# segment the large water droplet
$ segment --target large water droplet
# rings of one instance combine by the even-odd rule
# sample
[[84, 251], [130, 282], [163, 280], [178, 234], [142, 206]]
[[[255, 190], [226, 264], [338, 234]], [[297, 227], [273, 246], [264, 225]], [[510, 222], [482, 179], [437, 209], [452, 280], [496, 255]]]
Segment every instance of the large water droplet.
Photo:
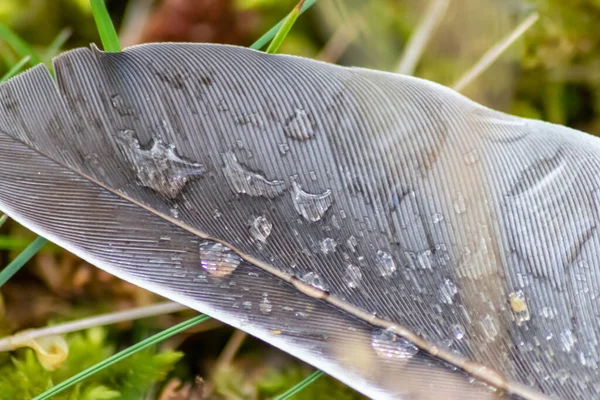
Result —
[[253, 238], [263, 243], [265, 243], [267, 239], [271, 233], [273, 225], [267, 218], [263, 216], [258, 217], [254, 218], [251, 224], [249, 231]]
[[453, 297], [458, 293], [456, 286], [451, 279], [445, 279], [443, 283], [440, 286], [438, 290], [441, 301], [446, 304], [453, 304]]
[[250, 171], [239, 163], [235, 154], [231, 152], [228, 152], [223, 155], [224, 166], [223, 170], [226, 179], [229, 185], [236, 193], [245, 194], [252, 196], [264, 196], [270, 198], [274, 198], [282, 194], [285, 190], [286, 186], [284, 182], [278, 180], [270, 181], [258, 173]]
[[142, 149], [134, 131], [127, 129], [119, 132], [116, 138], [121, 152], [131, 164], [136, 172], [138, 180], [142, 186], [150, 188], [171, 199], [176, 198], [190, 179], [195, 176], [202, 175], [206, 170], [201, 164], [192, 162], [181, 158], [176, 154], [174, 146], [165, 144], [160, 140], [155, 140], [149, 149]]
[[521, 326], [522, 323], [530, 320], [530, 315], [528, 307], [526, 301], [525, 294], [521, 290], [509, 294], [509, 299], [512, 310], [515, 316], [515, 321], [518, 326]]
[[390, 276], [397, 270], [396, 264], [392, 256], [388, 253], [381, 250], [378, 250], [376, 254], [376, 263], [380, 275], [386, 277]]
[[349, 264], [346, 268], [343, 278], [344, 282], [348, 285], [348, 287], [353, 289], [359, 287], [362, 280], [362, 273], [359, 267], [355, 266], [356, 265]]
[[418, 353], [418, 348], [411, 343], [395, 334], [387, 330], [375, 329], [372, 334], [371, 343], [372, 347], [378, 356], [393, 359], [410, 359]]
[[301, 280], [305, 283], [311, 286], [324, 291], [327, 291], [327, 287], [320, 276], [317, 273], [313, 272], [309, 272], [307, 273], [301, 277]]
[[463, 195], [462, 194], [458, 194], [453, 203], [454, 209], [457, 214], [461, 214], [465, 212], [467, 207], [466, 201]]
[[220, 243], [211, 241], [204, 241], [199, 245], [200, 254], [201, 267], [214, 276], [221, 277], [231, 274], [238, 266], [241, 262], [241, 259], [234, 251]]
[[321, 250], [324, 254], [328, 254], [334, 252], [335, 252], [337, 245], [336, 241], [334, 239], [330, 238], [326, 238], [321, 241], [320, 246]]
[[315, 125], [312, 119], [307, 112], [303, 109], [296, 109], [294, 115], [287, 119], [284, 124], [284, 131], [287, 136], [293, 139], [300, 140], [306, 140], [314, 137], [315, 133]]
[[333, 200], [331, 196], [331, 190], [326, 190], [324, 193], [315, 195], [304, 192], [299, 184], [293, 181], [293, 189], [292, 196], [294, 207], [299, 214], [303, 216], [307, 220], [313, 222], [319, 221], [332, 204]]
[[259, 309], [262, 313], [266, 315], [271, 313], [273, 307], [268, 297], [268, 293], [263, 293], [263, 298], [259, 305]]

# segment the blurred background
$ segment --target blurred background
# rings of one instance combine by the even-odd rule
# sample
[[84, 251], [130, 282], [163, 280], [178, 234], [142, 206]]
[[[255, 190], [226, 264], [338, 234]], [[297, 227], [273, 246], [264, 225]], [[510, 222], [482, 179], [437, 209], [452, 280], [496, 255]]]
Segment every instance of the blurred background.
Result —
[[[467, 96], [487, 106], [524, 117], [541, 119], [598, 134], [600, 129], [600, 0], [322, 0], [298, 20], [279, 51], [340, 64], [409, 74], [455, 87], [480, 58], [526, 21], [539, 17], [478, 77], [460, 90]], [[298, 382], [312, 371], [309, 367], [256, 340], [248, 338], [212, 320], [126, 362], [121, 363], [80, 385], [76, 398], [97, 399], [121, 398], [198, 399], [255, 399], [272, 397]], [[0, 335], [4, 336], [27, 328], [151, 304], [160, 300], [156, 295], [114, 278], [49, 243], [26, 267], [0, 289]], [[296, 0], [110, 0], [106, 2], [124, 47], [149, 42], [172, 41], [221, 43], [248, 46], [295, 7]], [[59, 381], [121, 349], [195, 314], [182, 313], [99, 328], [67, 336], [71, 356], [58, 371], [50, 372], [41, 367], [30, 350], [0, 354], [0, 398], [27, 398], [25, 388], [39, 394], [52, 381]], [[0, 22], [15, 31], [47, 62], [60, 51], [100, 42], [88, 0], [0, 0]], [[0, 266], [6, 265], [36, 237], [10, 220], [0, 228]], [[361, 398], [359, 394], [326, 377], [299, 394], [297, 398]], [[14, 50], [0, 40], [0, 77], [20, 59]]]

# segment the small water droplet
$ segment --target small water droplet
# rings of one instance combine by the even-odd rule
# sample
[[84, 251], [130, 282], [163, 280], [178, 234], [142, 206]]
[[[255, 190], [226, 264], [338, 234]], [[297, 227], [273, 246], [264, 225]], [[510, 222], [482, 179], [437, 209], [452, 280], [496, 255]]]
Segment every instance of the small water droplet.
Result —
[[252, 302], [250, 301], [244, 301], [242, 304], [244, 309], [249, 310], [252, 308]]
[[170, 209], [170, 213], [173, 218], [178, 219], [179, 217], [179, 210], [177, 205], [174, 206], [174, 207]]
[[317, 273], [313, 272], [308, 272], [302, 276], [301, 280], [305, 283], [311, 286], [321, 290], [323, 291], [327, 291], [327, 287], [324, 283], [321, 278]]
[[466, 201], [463, 195], [459, 193], [453, 203], [454, 209], [457, 214], [461, 214], [465, 212], [467, 207]]
[[284, 131], [287, 136], [293, 139], [298, 140], [307, 140], [315, 136], [315, 125], [312, 119], [309, 115], [307, 111], [299, 108], [300, 109], [296, 109], [294, 115], [287, 119], [284, 124]]
[[480, 325], [482, 328], [489, 341], [494, 341], [496, 338], [498, 334], [498, 329], [494, 321], [493, 317], [489, 315], [485, 315], [483, 319], [480, 321]]
[[378, 356], [393, 359], [410, 359], [418, 353], [418, 348], [411, 343], [395, 334], [387, 330], [375, 329], [373, 332], [371, 339], [371, 343], [372, 347]]
[[526, 301], [525, 294], [520, 290], [509, 294], [509, 300], [511, 308], [514, 313], [515, 317], [515, 321], [518, 326], [521, 326], [522, 323], [530, 320], [530, 315], [528, 307]]
[[572, 331], [569, 329], [567, 329], [560, 333], [560, 337], [562, 349], [567, 352], [570, 352], [573, 348], [575, 344], [576, 340], [575, 336], [574, 336]]
[[452, 330], [454, 338], [457, 340], [461, 340], [463, 339], [465, 335], [464, 328], [461, 324], [453, 324], [452, 326]]
[[312, 181], [316, 181], [317, 180], [317, 176], [315, 172], [316, 171], [311, 171], [310, 170], [309, 175]]
[[477, 163], [479, 160], [479, 154], [477, 150], [478, 149], [473, 149], [465, 154], [464, 157], [465, 162], [469, 165], [471, 165]]
[[324, 193], [315, 195], [304, 192], [299, 184], [293, 181], [293, 189], [292, 196], [294, 207], [298, 213], [304, 217], [308, 221], [315, 222], [320, 220], [332, 204], [333, 200], [331, 196], [331, 190], [326, 190]]
[[388, 253], [381, 250], [378, 250], [376, 254], [376, 264], [378, 268], [379, 274], [384, 277], [390, 276], [397, 270], [396, 264], [392, 256]]
[[261, 313], [266, 315], [271, 313], [273, 307], [269, 299], [268, 300], [268, 295], [267, 293], [263, 293], [263, 298], [259, 305], [259, 310], [260, 308]]
[[435, 224], [437, 224], [443, 221], [444, 220], [444, 216], [440, 213], [435, 213], [433, 214], [432, 215], [432, 222]]
[[286, 143], [279, 143], [278, 145], [279, 151], [281, 155], [285, 155], [289, 152], [290, 148], [288, 144]]
[[117, 111], [121, 116], [133, 115], [133, 111], [127, 106], [125, 101], [123, 97], [118, 94], [111, 97], [111, 103], [112, 105]]
[[199, 245], [200, 255], [201, 267], [213, 276], [222, 277], [229, 275], [236, 269], [241, 262], [241, 259], [234, 251], [220, 243], [211, 241], [204, 241]]
[[229, 109], [229, 107], [225, 100], [226, 99], [221, 99], [217, 105], [217, 110], [223, 112], [228, 111]]
[[284, 192], [286, 187], [285, 182], [277, 180], [269, 181], [263, 176], [255, 172], [250, 171], [239, 163], [235, 154], [231, 152], [228, 152], [223, 155], [224, 166], [223, 170], [226, 179], [231, 189], [240, 194], [246, 194], [252, 196], [264, 196], [272, 199], [280, 195]]
[[164, 144], [161, 140], [155, 140], [149, 149], [142, 149], [134, 131], [128, 129], [119, 132], [116, 139], [122, 154], [130, 163], [136, 172], [140, 184], [145, 187], [151, 188], [166, 197], [172, 199], [176, 198], [189, 180], [195, 176], [201, 176], [205, 171], [203, 165], [182, 159], [176, 154], [174, 146]]
[[542, 310], [542, 314], [544, 317], [545, 318], [550, 319], [554, 319], [556, 315], [556, 313], [554, 309], [550, 307], [543, 307]]
[[267, 239], [271, 233], [273, 225], [267, 218], [263, 216], [255, 217], [252, 222], [249, 230], [252, 237], [260, 242], [265, 243]]
[[446, 304], [453, 304], [453, 298], [458, 292], [457, 288], [453, 281], [449, 279], [445, 279], [443, 283], [439, 287], [438, 291], [441, 301]]
[[222, 214], [220, 210], [215, 208], [213, 211], [213, 218], [218, 219], [222, 217]]
[[345, 273], [343, 277], [344, 282], [346, 283], [349, 288], [354, 289], [360, 286], [362, 279], [362, 273], [359, 267], [354, 265], [350, 264], [346, 268]]
[[330, 238], [326, 238], [321, 241], [320, 246], [321, 250], [324, 254], [328, 254], [334, 252], [335, 252], [337, 245], [336, 241], [334, 239]]
[[424, 269], [431, 270], [432, 268], [432, 263], [431, 256], [432, 258], [432, 253], [430, 250], [426, 250], [421, 252], [417, 255], [417, 259], [421, 268]]
[[353, 253], [356, 252], [356, 247], [358, 244], [357, 239], [353, 236], [351, 236], [347, 239], [346, 244], [349, 250], [353, 252]]

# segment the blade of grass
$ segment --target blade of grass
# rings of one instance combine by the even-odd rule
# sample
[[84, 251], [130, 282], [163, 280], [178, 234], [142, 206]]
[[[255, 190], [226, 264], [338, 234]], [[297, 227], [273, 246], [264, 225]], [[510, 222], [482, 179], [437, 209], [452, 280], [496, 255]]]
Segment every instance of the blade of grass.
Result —
[[40, 57], [37, 54], [30, 46], [5, 24], [0, 23], [0, 40], [4, 41], [22, 58], [29, 56], [29, 63], [33, 66], [39, 64], [41, 61]]
[[289, 33], [289, 32], [298, 18], [301, 10], [306, 0], [300, 0], [294, 8], [289, 14], [286, 18], [284, 22], [267, 48], [266, 52], [272, 54], [277, 53], [281, 45]]
[[72, 29], [66, 28], [59, 32], [59, 33], [50, 44], [46, 50], [44, 55], [44, 59], [48, 62], [59, 53], [61, 49], [72, 34]]
[[[256, 41], [250, 48], [257, 50], [259, 50], [265, 46], [277, 33], [281, 29], [282, 25], [286, 22], [287, 18], [286, 17], [273, 27]], [[300, 14], [304, 13], [308, 9], [314, 5], [318, 0], [306, 0], [300, 11]]]
[[5, 75], [0, 78], [0, 83], [2, 83], [6, 81], [21, 71], [24, 66], [30, 61], [30, 56], [27, 56], [22, 59], [9, 70]]
[[163, 331], [144, 340], [124, 350], [81, 372], [62, 382], [50, 389], [34, 398], [33, 400], [45, 400], [61, 392], [82, 381], [88, 377], [138, 352], [177, 334], [193, 326], [204, 322], [211, 318], [205, 315], [200, 315]]
[[27, 262], [47, 243], [46, 239], [42, 237], [37, 237], [27, 248], [14, 259], [11, 263], [0, 272], [0, 288], [7, 281]]
[[0, 217], [0, 227], [2, 227], [5, 223], [7, 221], [8, 217], [6, 214], [2, 214]]
[[273, 400], [286, 400], [290, 398], [304, 389], [311, 384], [324, 375], [322, 371], [318, 370], [310, 375], [302, 381], [291, 388], [287, 391], [280, 395], [275, 397]]
[[110, 52], [117, 52], [122, 51], [117, 33], [107, 9], [104, 0], [90, 0], [91, 2], [92, 13], [103, 45], [105, 51]]
[[486, 70], [492, 64], [518, 39], [539, 19], [539, 13], [534, 12], [520, 24], [507, 36], [487, 51], [471, 69], [466, 72], [452, 87], [456, 91], [460, 92]]

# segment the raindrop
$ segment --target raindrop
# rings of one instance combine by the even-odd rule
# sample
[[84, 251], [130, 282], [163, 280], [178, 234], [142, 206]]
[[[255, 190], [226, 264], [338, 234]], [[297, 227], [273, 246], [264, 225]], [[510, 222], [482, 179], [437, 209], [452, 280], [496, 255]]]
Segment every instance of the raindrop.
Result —
[[394, 260], [390, 254], [379, 249], [376, 254], [376, 263], [380, 275], [386, 277], [391, 276], [396, 270], [396, 264]]
[[337, 245], [336, 241], [334, 239], [330, 238], [326, 238], [321, 241], [320, 246], [321, 250], [324, 254], [328, 254], [334, 252], [335, 252]]
[[454, 209], [457, 214], [461, 214], [465, 212], [467, 207], [465, 198], [462, 194], [458, 194], [457, 198], [455, 199], [453, 203]]
[[372, 347], [378, 356], [393, 359], [410, 359], [418, 353], [418, 348], [406, 340], [387, 330], [375, 329], [372, 334], [371, 341]]
[[435, 213], [433, 214], [432, 215], [432, 222], [435, 224], [437, 224], [443, 221], [444, 220], [444, 216], [440, 213]]
[[129, 115], [133, 115], [133, 111], [127, 106], [125, 101], [121, 95], [118, 94], [111, 97], [111, 102], [112, 106], [116, 109], [119, 114], [123, 116]]
[[359, 267], [354, 265], [350, 264], [346, 268], [345, 275], [344, 273], [343, 279], [349, 288], [353, 289], [359, 286], [362, 279], [362, 273]]
[[453, 281], [449, 279], [445, 279], [443, 283], [440, 286], [438, 290], [441, 301], [446, 304], [453, 304], [453, 299], [457, 292], [457, 288]]
[[299, 184], [293, 181], [293, 189], [292, 196], [294, 207], [299, 214], [303, 216], [307, 220], [313, 222], [319, 221], [332, 204], [333, 200], [331, 196], [331, 190], [327, 190], [323, 193], [317, 195], [304, 192]]
[[315, 136], [315, 128], [314, 123], [309, 115], [306, 110], [302, 109], [296, 109], [294, 115], [287, 119], [284, 124], [284, 131], [287, 136], [293, 139], [300, 140], [307, 140]]
[[463, 339], [465, 335], [464, 328], [461, 324], [456, 324], [452, 325], [452, 331], [453, 335], [456, 340], [461, 340]]
[[261, 313], [266, 315], [271, 313], [273, 307], [269, 299], [268, 300], [268, 295], [267, 293], [263, 293], [263, 298], [259, 305], [259, 310], [260, 308]]
[[478, 149], [473, 149], [465, 154], [464, 157], [465, 162], [469, 165], [471, 165], [477, 163], [479, 160], [479, 154], [477, 150]]
[[321, 290], [323, 291], [327, 291], [327, 287], [326, 286], [319, 275], [317, 273], [313, 272], [309, 272], [302, 276], [301, 280], [305, 283], [311, 286]]
[[253, 238], [263, 243], [265, 243], [267, 239], [271, 233], [273, 225], [267, 218], [263, 216], [258, 217], [254, 218], [251, 224], [249, 231]]
[[530, 315], [529, 311], [523, 291], [519, 290], [520, 291], [514, 292], [509, 294], [509, 299], [512, 311], [514, 312], [516, 325], [520, 326], [524, 322], [530, 320]]
[[175, 152], [174, 146], [165, 144], [160, 140], [155, 140], [149, 149], [142, 149], [134, 131], [128, 129], [119, 132], [116, 139], [122, 154], [132, 165], [142, 186], [150, 188], [170, 199], [176, 198], [184, 188], [186, 184], [192, 177], [201, 175], [206, 171], [203, 165], [180, 158]]
[[200, 255], [201, 267], [213, 276], [222, 277], [229, 275], [236, 269], [241, 262], [241, 258], [229, 248], [220, 243], [211, 241], [203, 241], [200, 245]]
[[234, 153], [228, 152], [223, 155], [224, 166], [223, 170], [226, 180], [233, 191], [240, 194], [246, 194], [252, 196], [264, 196], [272, 199], [282, 194], [286, 187], [284, 182], [278, 180], [270, 181], [261, 175], [257, 173], [248, 170], [239, 163]]
[[575, 345], [576, 339], [571, 330], [567, 329], [560, 333], [560, 337], [562, 348], [564, 351], [569, 352], [573, 349], [574, 345]]

